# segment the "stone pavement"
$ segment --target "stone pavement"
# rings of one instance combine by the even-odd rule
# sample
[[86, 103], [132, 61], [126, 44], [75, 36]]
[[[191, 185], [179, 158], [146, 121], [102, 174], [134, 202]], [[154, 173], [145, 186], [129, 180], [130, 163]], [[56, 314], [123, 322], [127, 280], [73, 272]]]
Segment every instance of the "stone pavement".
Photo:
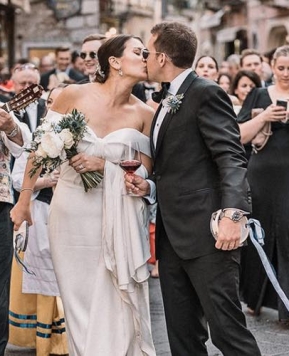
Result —
[[[271, 309], [263, 308], [260, 317], [254, 317], [246, 315], [248, 326], [254, 335], [261, 350], [262, 356], [289, 356], [289, 326], [286, 327], [279, 324], [277, 312]], [[157, 352], [157, 356], [171, 356], [167, 338], [165, 331], [165, 323], [159, 283], [158, 279], [154, 279], [150, 278], [151, 302], [151, 308], [152, 328], [155, 345]], [[222, 356], [223, 354], [216, 348], [214, 346], [210, 340], [207, 343], [209, 356]], [[191, 355], [195, 356], [199, 355]]]
[[[263, 308], [261, 316], [256, 318], [255, 317], [247, 316], [248, 326], [256, 338], [261, 350], [262, 356], [289, 356], [289, 326], [286, 327], [279, 324], [277, 320], [278, 320], [277, 312], [267, 308]], [[171, 356], [166, 333], [164, 316], [160, 288], [158, 279], [150, 279], [151, 308], [152, 330], [157, 353], [157, 356]], [[8, 348], [4, 356], [35, 356], [35, 350], [18, 348], [8, 344]], [[207, 344], [208, 348], [209, 356], [222, 356], [221, 352], [216, 349], [209, 340]], [[100, 355], [104, 356], [108, 355]], [[191, 355], [195, 356], [199, 355]]]

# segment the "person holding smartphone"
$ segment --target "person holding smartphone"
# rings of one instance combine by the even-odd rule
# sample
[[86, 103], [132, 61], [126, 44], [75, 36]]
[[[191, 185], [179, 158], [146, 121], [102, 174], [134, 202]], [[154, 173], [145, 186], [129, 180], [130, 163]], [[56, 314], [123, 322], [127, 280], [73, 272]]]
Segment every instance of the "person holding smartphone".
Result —
[[[252, 191], [253, 217], [259, 220], [265, 232], [265, 242], [264, 249], [275, 269], [281, 286], [287, 296], [289, 296], [289, 221], [287, 213], [289, 209], [289, 126], [287, 122], [288, 116], [289, 82], [289, 46], [285, 45], [276, 49], [272, 62], [272, 68], [275, 80], [275, 84], [265, 88], [255, 88], [248, 95], [239, 114], [238, 119], [243, 144], [250, 143], [261, 132], [269, 134], [269, 139], [260, 151], [253, 151], [248, 164], [248, 179]], [[247, 303], [249, 312], [254, 315], [259, 315], [262, 306], [278, 309], [280, 321], [289, 323], [289, 312], [277, 296], [267, 277], [258, 254], [249, 240], [242, 262], [243, 266], [242, 270], [241, 289], [244, 301]], [[260, 107], [260, 113], [252, 118], [251, 111]], [[270, 132], [265, 130], [270, 123]]]

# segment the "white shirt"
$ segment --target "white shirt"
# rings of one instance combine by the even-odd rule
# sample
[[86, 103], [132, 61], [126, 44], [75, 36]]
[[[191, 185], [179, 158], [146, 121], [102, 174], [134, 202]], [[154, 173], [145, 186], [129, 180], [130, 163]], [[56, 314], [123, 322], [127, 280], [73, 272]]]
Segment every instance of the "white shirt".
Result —
[[[171, 82], [169, 90], [167, 95], [176, 95], [180, 87], [188, 75], [192, 72], [192, 68], [189, 68], [185, 70], [180, 74]], [[163, 106], [159, 112], [154, 130], [153, 135], [153, 139], [154, 145], [156, 148], [156, 144], [159, 131], [165, 116], [167, 112], [168, 108]]]
[[31, 104], [25, 109], [29, 117], [29, 121], [32, 133], [33, 132], [34, 132], [37, 126], [37, 102], [35, 102]]
[[[173, 95], [176, 95], [183, 82], [192, 71], [192, 69], [188, 68], [181, 73], [171, 82], [170, 87], [168, 91], [168, 96], [169, 94]], [[157, 139], [161, 125], [162, 125], [163, 121], [168, 109], [167, 107], [162, 106], [161, 110], [159, 112], [154, 129], [153, 136], [153, 142], [155, 147], [156, 147]], [[154, 203], [155, 202], [156, 194], [156, 187], [154, 182], [150, 180], [146, 180], [150, 185], [150, 195], [145, 197], [150, 203]]]

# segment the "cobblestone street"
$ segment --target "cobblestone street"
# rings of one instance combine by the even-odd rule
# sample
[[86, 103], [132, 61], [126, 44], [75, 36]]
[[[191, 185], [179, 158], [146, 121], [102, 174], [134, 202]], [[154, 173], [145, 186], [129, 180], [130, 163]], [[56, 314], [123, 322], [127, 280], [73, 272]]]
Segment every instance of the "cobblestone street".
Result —
[[[263, 308], [262, 311], [261, 316], [256, 318], [247, 315], [247, 319], [248, 325], [256, 338], [261, 349], [262, 356], [289, 356], [289, 326], [286, 327], [279, 324], [277, 320], [277, 312], [267, 308]], [[166, 334], [165, 324], [159, 280], [150, 278], [151, 304], [151, 312], [153, 336], [157, 352], [157, 356], [171, 356], [168, 341]], [[9, 345], [7, 350], [4, 356], [15, 356], [19, 355], [24, 356], [35, 356], [35, 351], [30, 349], [24, 349]], [[221, 352], [216, 349], [209, 340], [207, 344], [208, 348], [209, 356], [222, 356]]]

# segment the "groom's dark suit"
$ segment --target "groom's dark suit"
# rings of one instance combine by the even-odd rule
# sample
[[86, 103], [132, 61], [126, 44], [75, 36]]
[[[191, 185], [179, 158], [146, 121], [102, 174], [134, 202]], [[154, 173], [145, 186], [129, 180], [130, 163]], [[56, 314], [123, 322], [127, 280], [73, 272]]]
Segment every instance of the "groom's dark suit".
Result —
[[208, 320], [213, 341], [225, 356], [259, 356], [254, 339], [246, 328], [238, 297], [238, 282], [240, 250], [224, 251], [215, 248], [215, 241], [210, 231], [210, 219], [213, 212], [221, 208], [236, 208], [248, 211], [252, 210], [249, 188], [246, 178], [246, 161], [239, 137], [239, 131], [230, 100], [223, 90], [215, 83], [199, 77], [193, 72], [188, 75], [177, 93], [184, 94], [180, 108], [176, 113], [167, 113], [159, 130], [156, 148], [153, 143], [153, 134], [160, 107], [153, 121], [151, 135], [152, 154], [154, 161], [154, 180], [156, 184], [158, 208], [156, 224], [156, 250], [159, 261], [161, 282], [170, 344], [173, 356], [202, 356], [207, 354], [204, 344], [207, 337], [204, 314]]

